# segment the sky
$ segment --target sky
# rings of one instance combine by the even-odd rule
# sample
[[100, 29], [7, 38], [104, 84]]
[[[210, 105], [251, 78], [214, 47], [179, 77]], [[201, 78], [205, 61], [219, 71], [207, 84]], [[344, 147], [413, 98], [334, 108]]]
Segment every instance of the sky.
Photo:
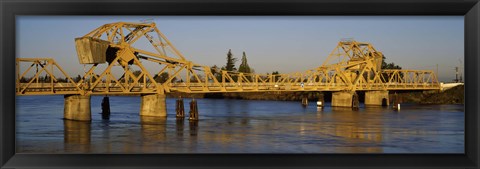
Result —
[[16, 16], [16, 58], [24, 58], [43, 57], [54, 58], [59, 65], [72, 77], [84, 73], [84, 67], [79, 63], [75, 48], [74, 39], [83, 36], [96, 28], [108, 23], [123, 21], [128, 22], [139, 22], [146, 19], [152, 19], [160, 30], [187, 59], [198, 64], [211, 66], [216, 65], [220, 67], [226, 64], [226, 54], [230, 48], [234, 56], [239, 59], [235, 66], [239, 67], [242, 52], [246, 52], [248, 63], [257, 73], [265, 74], [274, 71], [285, 73], [300, 72], [320, 66], [342, 38], [352, 38], [358, 41], [371, 43], [376, 49], [385, 55], [387, 63], [393, 62], [405, 69], [435, 70], [438, 63], [438, 76], [440, 81], [448, 82], [455, 78], [455, 67], [460, 67], [461, 74], [463, 72], [464, 48], [464, 16]]

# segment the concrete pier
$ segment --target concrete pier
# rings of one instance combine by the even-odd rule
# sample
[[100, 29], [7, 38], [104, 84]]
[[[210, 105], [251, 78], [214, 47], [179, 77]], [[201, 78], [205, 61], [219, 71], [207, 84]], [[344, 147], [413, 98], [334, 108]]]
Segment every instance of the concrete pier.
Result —
[[140, 116], [148, 116], [165, 117], [167, 116], [166, 105], [166, 95], [162, 94], [149, 94], [147, 95], [143, 95], [142, 94], [141, 99]]
[[340, 91], [338, 92], [333, 92], [332, 95], [332, 101], [331, 103], [332, 107], [352, 107], [353, 92]]
[[366, 91], [365, 94], [365, 106], [388, 106], [389, 104], [389, 100], [388, 91]]
[[72, 120], [85, 121], [91, 121], [91, 113], [90, 96], [74, 95], [65, 95], [64, 98], [64, 119]]

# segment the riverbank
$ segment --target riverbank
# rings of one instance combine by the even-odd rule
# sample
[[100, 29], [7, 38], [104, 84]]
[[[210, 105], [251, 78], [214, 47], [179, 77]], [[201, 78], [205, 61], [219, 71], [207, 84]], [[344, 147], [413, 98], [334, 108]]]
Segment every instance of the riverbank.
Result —
[[402, 100], [402, 102], [414, 103], [427, 104], [464, 104], [464, 85], [460, 85], [449, 89], [442, 92], [436, 91], [426, 91], [418, 92], [398, 93]]
[[[171, 93], [167, 94], [168, 97], [177, 98], [181, 96], [185, 98], [207, 98], [230, 99], [255, 100], [267, 100], [290, 101], [300, 101], [303, 97], [307, 97], [309, 101], [310, 100], [317, 100], [322, 94], [325, 101], [330, 103], [331, 99], [331, 92], [263, 92], [243, 92], [241, 93], [217, 93], [195, 94], [187, 94]], [[442, 92], [438, 91], [406, 91], [390, 92], [390, 98], [393, 98], [396, 93], [404, 103], [431, 104], [464, 104], [464, 85], [460, 85], [449, 89]], [[358, 92], [361, 103], [363, 100], [364, 92]]]

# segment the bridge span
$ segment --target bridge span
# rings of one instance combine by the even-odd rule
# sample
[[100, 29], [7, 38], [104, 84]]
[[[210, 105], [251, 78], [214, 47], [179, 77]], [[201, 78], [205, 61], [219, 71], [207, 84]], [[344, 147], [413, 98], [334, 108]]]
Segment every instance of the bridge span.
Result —
[[[440, 90], [441, 86], [434, 72], [430, 70], [416, 70], [382, 69], [384, 55], [370, 44], [349, 39], [341, 40], [321, 66], [306, 71], [286, 74], [262, 74], [235, 72], [216, 69], [187, 60], [158, 29], [154, 23], [138, 23], [118, 22], [103, 25], [83, 36], [75, 39], [75, 43], [79, 63], [89, 68], [81, 78], [75, 80], [70, 76], [52, 58], [16, 58], [17, 67], [16, 90], [16, 95], [65, 95], [65, 104], [64, 115], [66, 119], [77, 120], [91, 120], [90, 95], [141, 95], [142, 99], [140, 111], [140, 115], [151, 116], [166, 116], [165, 93], [197, 93], [258, 92], [309, 91], [332, 92], [332, 106], [345, 107], [354, 107], [357, 91], [365, 91], [365, 105], [372, 105], [377, 106], [390, 103], [388, 96], [389, 91], [408, 90]], [[160, 72], [152, 72], [146, 69], [142, 62], [153, 62], [160, 68]], [[147, 41], [153, 51], [138, 48], [135, 44], [141, 39]], [[169, 75], [162, 82], [154, 78], [165, 74]], [[120, 70], [120, 75], [115, 75], [114, 70]], [[98, 65], [107, 65], [104, 69]], [[31, 78], [25, 76], [33, 74]], [[65, 79], [62, 83], [59, 78]]]

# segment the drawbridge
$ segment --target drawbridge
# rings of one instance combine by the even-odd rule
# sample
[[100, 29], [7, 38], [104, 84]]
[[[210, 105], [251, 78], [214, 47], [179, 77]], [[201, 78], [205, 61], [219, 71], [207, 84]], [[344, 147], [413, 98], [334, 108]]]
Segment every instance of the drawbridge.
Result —
[[[434, 72], [429, 70], [382, 69], [384, 55], [371, 44], [348, 39], [340, 41], [321, 66], [301, 72], [282, 74], [266, 74], [246, 73], [222, 70], [195, 63], [184, 56], [153, 23], [140, 23], [116, 22], [101, 26], [81, 37], [74, 39], [79, 63], [85, 66], [85, 73], [81, 78], [75, 79], [68, 75], [62, 67], [52, 58], [17, 58], [16, 95], [65, 95], [67, 100], [67, 96], [73, 96], [81, 98], [93, 95], [139, 95], [146, 96], [155, 95], [155, 98], [170, 93], [193, 93], [262, 92], [303, 91], [329, 91], [339, 93], [338, 97], [342, 100], [345, 94], [351, 99], [352, 95], [357, 91], [372, 92], [375, 99], [380, 94], [382, 99], [390, 90], [440, 90], [440, 84]], [[146, 68], [144, 62], [150, 62], [155, 64], [159, 71], [153, 73]], [[346, 104], [331, 104], [339, 106], [346, 106], [351, 105], [347, 99]]]

